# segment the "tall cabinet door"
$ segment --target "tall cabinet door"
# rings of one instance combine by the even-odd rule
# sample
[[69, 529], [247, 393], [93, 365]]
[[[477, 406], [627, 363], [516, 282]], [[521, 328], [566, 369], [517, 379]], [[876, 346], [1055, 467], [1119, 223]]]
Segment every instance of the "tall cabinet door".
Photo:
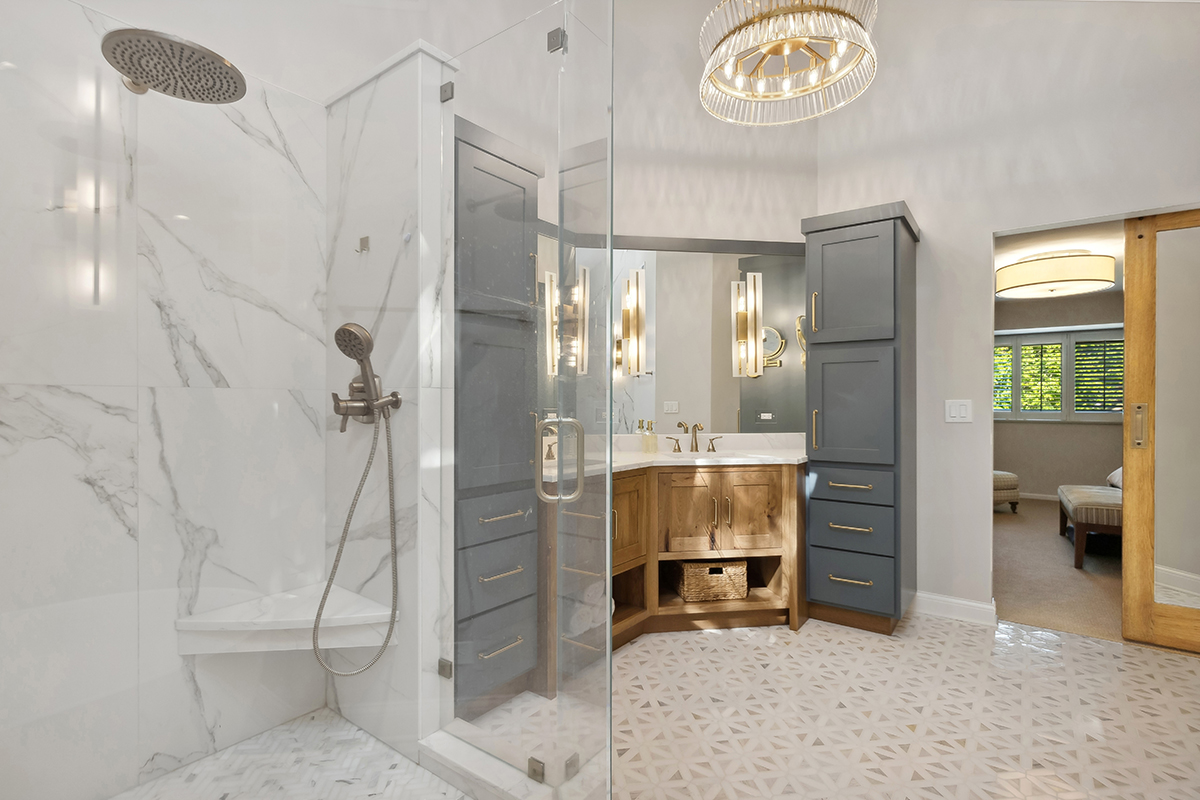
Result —
[[782, 543], [783, 485], [781, 469], [775, 467], [770, 469], [730, 471], [723, 476], [723, 496], [719, 498], [725, 523], [722, 529], [722, 549], [736, 549], [743, 550], [780, 547]]
[[806, 237], [808, 275], [810, 344], [852, 341], [893, 339], [895, 329], [895, 285], [894, 262], [895, 232], [893, 222], [889, 220], [846, 228], [815, 232]]
[[864, 348], [814, 348], [808, 355], [807, 395], [810, 417], [809, 439], [811, 456], [813, 460], [891, 465], [895, 459], [894, 347], [885, 346]]

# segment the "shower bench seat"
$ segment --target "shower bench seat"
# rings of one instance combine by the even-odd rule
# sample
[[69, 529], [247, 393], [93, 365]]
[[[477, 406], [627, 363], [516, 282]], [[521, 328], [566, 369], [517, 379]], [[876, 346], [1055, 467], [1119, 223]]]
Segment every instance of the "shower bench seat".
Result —
[[[325, 584], [318, 583], [296, 589], [259, 597], [175, 620], [179, 655], [298, 650], [310, 650], [312, 646], [312, 625]], [[378, 647], [386, 633], [390, 607], [336, 585], [332, 588], [322, 619], [320, 643], [323, 649], [358, 647]], [[389, 646], [398, 644], [394, 636]]]

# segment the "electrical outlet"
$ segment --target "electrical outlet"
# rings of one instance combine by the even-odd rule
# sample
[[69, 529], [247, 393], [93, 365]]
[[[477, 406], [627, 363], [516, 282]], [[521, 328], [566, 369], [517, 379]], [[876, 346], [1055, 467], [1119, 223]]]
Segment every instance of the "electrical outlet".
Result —
[[663, 406], [663, 414], [679, 414], [679, 401], [664, 401]]
[[947, 400], [945, 403], [945, 421], [948, 423], [969, 423], [973, 421], [972, 404], [972, 400]]
[[598, 424], [603, 423], [608, 421], [608, 413], [607, 409], [596, 408], [594, 412], [594, 422]]

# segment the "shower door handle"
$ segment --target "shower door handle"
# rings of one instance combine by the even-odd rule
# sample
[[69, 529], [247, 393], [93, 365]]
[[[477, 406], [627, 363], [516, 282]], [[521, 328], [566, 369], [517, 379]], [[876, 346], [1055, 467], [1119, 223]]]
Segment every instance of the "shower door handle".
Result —
[[[534, 487], [538, 498], [544, 502], [551, 504], [576, 502], [582, 495], [584, 487], [585, 453], [584, 441], [585, 433], [582, 423], [572, 418], [548, 417], [535, 425], [535, 474]], [[556, 495], [549, 495], [543, 487], [544, 465], [544, 455], [540, 446], [545, 429], [550, 426], [554, 426], [556, 430], [561, 432], [564, 426], [573, 429], [577, 437], [576, 456], [576, 473], [577, 485], [569, 495], [563, 495], [556, 490]], [[560, 455], [563, 450], [560, 444]]]

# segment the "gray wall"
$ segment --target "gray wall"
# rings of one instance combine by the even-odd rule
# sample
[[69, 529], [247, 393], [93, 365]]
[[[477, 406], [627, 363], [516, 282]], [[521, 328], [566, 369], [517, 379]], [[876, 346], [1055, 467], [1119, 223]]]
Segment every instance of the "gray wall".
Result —
[[[717, 321], [710, 312], [713, 306], [713, 259], [712, 254], [660, 252], [657, 256], [655, 321], [656, 325], [655, 383], [657, 428], [664, 435], [680, 435], [678, 423], [685, 420], [690, 426], [700, 422], [708, 432], [712, 430], [712, 376], [714, 328], [728, 327], [723, 318]], [[679, 414], [663, 414], [663, 403], [676, 400], [679, 404]]]
[[1051, 326], [1067, 326], [1124, 322], [1123, 308], [1124, 296], [1123, 291], [1110, 290], [1099, 292], [1058, 298], [1007, 300], [997, 299], [995, 303], [995, 329], [999, 331]]

